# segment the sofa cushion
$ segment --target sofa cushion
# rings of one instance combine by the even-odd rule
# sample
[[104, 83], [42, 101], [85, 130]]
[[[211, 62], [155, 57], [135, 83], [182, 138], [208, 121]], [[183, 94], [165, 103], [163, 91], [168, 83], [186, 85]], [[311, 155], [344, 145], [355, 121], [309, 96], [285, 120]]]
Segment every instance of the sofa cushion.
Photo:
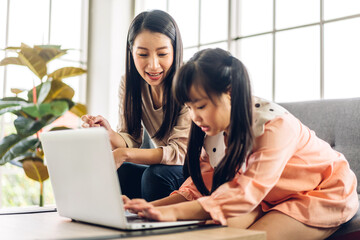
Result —
[[314, 130], [317, 136], [326, 141], [336, 150], [344, 154], [349, 163], [351, 168], [355, 173], [358, 179], [357, 192], [360, 193], [360, 186], [359, 182], [360, 178], [360, 98], [353, 98], [351, 99], [321, 100], [289, 103], [282, 103], [280, 104], [312, 130]]
[[359, 208], [355, 216], [349, 221], [341, 226], [341, 228], [335, 232], [333, 235], [325, 240], [349, 240], [360, 239], [360, 208]]

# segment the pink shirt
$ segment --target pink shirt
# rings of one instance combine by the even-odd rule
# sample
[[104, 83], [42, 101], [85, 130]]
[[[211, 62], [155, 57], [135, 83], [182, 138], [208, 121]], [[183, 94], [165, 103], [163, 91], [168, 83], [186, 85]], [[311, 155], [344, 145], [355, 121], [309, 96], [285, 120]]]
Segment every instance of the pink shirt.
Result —
[[[256, 137], [252, 151], [248, 157], [246, 164], [237, 174], [233, 180], [222, 185], [209, 196], [203, 196], [198, 192], [190, 177], [186, 180], [179, 190], [173, 193], [179, 193], [189, 200], [198, 200], [204, 209], [209, 212], [212, 218], [225, 226], [226, 218], [248, 213], [252, 211], [260, 204], [263, 211], [277, 210], [311, 226], [322, 227], [331, 227], [340, 225], [353, 217], [358, 209], [358, 197], [356, 191], [357, 182], [355, 174], [350, 170], [348, 162], [342, 154], [332, 149], [329, 144], [319, 138], [296, 118], [277, 105], [269, 103], [267, 109], [271, 108], [275, 110], [270, 120], [263, 124], [263, 128], [256, 123], [254, 129]], [[201, 156], [201, 166], [204, 182], [210, 190], [212, 182], [214, 162], [209, 155], [203, 152]], [[255, 120], [259, 120], [265, 115], [260, 113], [264, 108], [255, 109]], [[255, 128], [263, 129], [259, 133]]]

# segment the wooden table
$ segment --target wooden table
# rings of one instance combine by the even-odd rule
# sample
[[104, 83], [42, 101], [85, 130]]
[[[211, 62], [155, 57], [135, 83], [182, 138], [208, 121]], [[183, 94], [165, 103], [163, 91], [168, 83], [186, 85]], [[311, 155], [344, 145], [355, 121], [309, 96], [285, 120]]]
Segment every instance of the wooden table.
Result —
[[[3, 215], [0, 215], [0, 238], [3, 239], [118, 239], [126, 237], [131, 232], [125, 231], [120, 231], [115, 229], [102, 227], [78, 222], [74, 222], [67, 218], [60, 217], [57, 212], [45, 212], [41, 213], [35, 213]], [[225, 227], [206, 228], [174, 233], [140, 236], [128, 238], [131, 240], [137, 240], [141, 239], [150, 240], [176, 240], [180, 239], [193, 240], [236, 240], [265, 240], [266, 236], [265, 232], [261, 232]]]

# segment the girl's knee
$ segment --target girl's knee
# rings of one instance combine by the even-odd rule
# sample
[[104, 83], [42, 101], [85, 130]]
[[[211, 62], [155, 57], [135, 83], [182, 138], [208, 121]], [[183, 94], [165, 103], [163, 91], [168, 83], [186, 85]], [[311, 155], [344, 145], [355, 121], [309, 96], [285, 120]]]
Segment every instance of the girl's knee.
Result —
[[249, 229], [253, 230], [264, 231], [266, 232], [267, 238], [269, 240], [273, 240], [290, 239], [294, 240], [315, 239], [325, 239], [328, 237], [338, 229], [338, 227], [332, 228], [323, 228], [313, 227], [305, 224], [283, 213], [276, 211], [271, 211], [267, 213], [253, 224]]
[[228, 218], [227, 221], [229, 227], [233, 227], [237, 228], [246, 229], [248, 228], [255, 222], [264, 214], [262, 210], [260, 204], [259, 206], [255, 208], [252, 212], [235, 217]]

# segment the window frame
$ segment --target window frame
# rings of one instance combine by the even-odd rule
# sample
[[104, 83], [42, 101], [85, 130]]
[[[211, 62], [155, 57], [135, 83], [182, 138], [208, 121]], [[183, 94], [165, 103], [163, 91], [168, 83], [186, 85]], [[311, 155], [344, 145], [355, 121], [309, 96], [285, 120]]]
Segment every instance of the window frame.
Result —
[[[272, 30], [249, 35], [242, 35], [238, 32], [240, 23], [239, 14], [237, 14], [237, 10], [243, 0], [228, 0], [228, 30], [227, 39], [221, 40], [219, 41], [202, 44], [200, 40], [201, 28], [201, 8], [202, 4], [206, 4], [206, 0], [198, 0], [199, 7], [198, 5], [199, 16], [197, 24], [198, 24], [198, 39], [197, 44], [184, 47], [184, 51], [192, 49], [196, 49], [199, 50], [203, 48], [214, 44], [227, 43], [227, 50], [236, 56], [242, 56], [238, 44], [242, 39], [246, 39], [263, 35], [271, 34], [272, 36], [272, 89], [271, 96], [272, 94], [272, 101], [276, 101], [276, 38], [278, 33], [303, 28], [314, 26], [319, 26], [320, 43], [320, 76], [319, 80], [320, 88], [320, 99], [324, 99], [325, 94], [324, 63], [325, 62], [324, 55], [324, 47], [325, 43], [324, 30], [324, 26], [329, 23], [337, 22], [356, 18], [360, 18], [360, 13], [326, 20], [324, 18], [324, 0], [319, 0], [320, 10], [319, 21], [313, 22], [308, 24], [298, 25], [286, 28], [276, 28], [276, 0], [272, 0], [273, 9]], [[140, 12], [145, 5], [146, 0], [137, 0], [137, 13]], [[166, 11], [169, 12], [169, 0], [164, 0], [166, 7]]]

